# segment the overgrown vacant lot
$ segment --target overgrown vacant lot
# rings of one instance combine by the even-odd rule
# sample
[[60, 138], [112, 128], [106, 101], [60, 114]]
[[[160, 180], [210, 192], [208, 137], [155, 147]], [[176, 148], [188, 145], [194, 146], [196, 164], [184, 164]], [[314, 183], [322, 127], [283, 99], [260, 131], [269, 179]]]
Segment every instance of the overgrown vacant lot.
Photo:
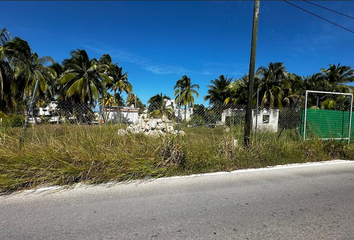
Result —
[[[122, 181], [178, 175], [219, 171], [229, 171], [238, 169], [271, 166], [281, 164], [328, 160], [333, 159], [354, 159], [354, 144], [348, 145], [344, 142], [322, 141], [317, 140], [301, 142], [294, 131], [285, 132], [278, 141], [276, 133], [259, 133], [256, 141], [247, 150], [243, 146], [243, 134], [242, 127], [234, 127], [226, 129], [222, 127], [210, 128], [203, 127], [181, 128], [186, 132], [186, 136], [175, 136], [171, 135], [155, 138], [146, 136], [142, 134], [121, 136], [117, 134], [118, 129], [126, 126], [112, 125], [84, 126], [62, 125], [40, 125], [30, 127], [27, 132], [23, 147], [19, 151], [19, 141], [23, 128], [0, 129], [0, 193], [8, 192], [35, 187], [41, 185], [60, 185], [73, 184], [78, 182], [93, 183], [99, 183], [111, 181]], [[238, 140], [239, 144], [234, 148], [234, 139]]]

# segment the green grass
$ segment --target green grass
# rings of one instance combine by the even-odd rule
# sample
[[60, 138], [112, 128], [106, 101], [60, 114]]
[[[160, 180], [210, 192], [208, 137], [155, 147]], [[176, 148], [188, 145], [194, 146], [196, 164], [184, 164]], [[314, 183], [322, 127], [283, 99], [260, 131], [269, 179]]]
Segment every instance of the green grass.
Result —
[[[252, 142], [248, 149], [243, 147], [243, 132], [241, 127], [233, 127], [227, 130], [221, 126], [211, 129], [205, 127], [183, 128], [187, 135], [183, 137], [169, 136], [154, 138], [142, 135], [134, 135], [118, 136], [117, 130], [126, 126], [112, 125], [84, 126], [61, 125], [40, 125], [30, 127], [26, 134], [23, 147], [19, 151], [19, 141], [23, 128], [0, 128], [0, 193], [11, 192], [36, 187], [42, 185], [69, 185], [81, 182], [94, 184], [112, 181], [125, 181], [139, 179], [220, 171], [229, 171], [238, 169], [264, 167], [282, 164], [320, 161], [334, 159], [354, 159], [354, 144], [348, 145], [344, 142], [321, 141], [317, 140], [303, 142], [299, 140], [294, 131], [284, 131], [279, 141], [276, 133], [257, 133], [257, 142]], [[237, 139], [239, 143], [237, 147], [233, 147], [233, 139]]]

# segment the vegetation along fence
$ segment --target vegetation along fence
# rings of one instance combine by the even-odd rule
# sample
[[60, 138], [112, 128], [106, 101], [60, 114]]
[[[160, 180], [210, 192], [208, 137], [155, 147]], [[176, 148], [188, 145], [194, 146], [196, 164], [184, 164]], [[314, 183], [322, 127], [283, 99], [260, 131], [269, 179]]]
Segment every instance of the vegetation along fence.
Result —
[[[23, 127], [27, 118], [31, 128], [36, 129], [42, 126], [59, 125], [70, 125], [74, 126], [83, 125], [101, 126], [108, 125], [114, 125], [121, 130], [120, 133], [141, 133], [147, 135], [179, 134], [184, 135], [188, 138], [189, 133], [203, 137], [212, 137], [214, 133], [221, 136], [226, 134], [231, 138], [242, 142], [243, 136], [243, 129], [245, 122], [246, 105], [236, 105], [216, 104], [211, 107], [206, 107], [201, 104], [196, 104], [191, 108], [180, 107], [175, 101], [170, 99], [152, 103], [145, 107], [138, 108], [133, 105], [129, 107], [125, 106], [91, 106], [81, 103], [74, 103], [70, 101], [45, 101], [42, 99], [36, 99], [31, 110], [28, 103], [26, 108], [16, 112], [1, 113], [0, 118], [2, 128], [12, 128]], [[252, 119], [253, 133], [259, 135], [265, 132], [269, 132], [278, 134], [283, 130], [291, 131], [295, 134], [299, 134], [299, 130], [301, 123], [301, 107], [295, 108], [283, 108], [279, 109], [265, 108], [254, 106], [252, 113]]]
[[332, 97], [322, 93], [311, 93], [305, 102], [303, 92], [308, 89], [326, 92], [351, 93], [354, 88], [346, 83], [353, 82], [354, 70], [348, 65], [332, 64], [305, 78], [287, 71], [283, 62], [271, 62], [266, 66], [259, 66], [255, 73], [253, 94], [252, 128], [250, 148], [243, 148], [245, 117], [249, 80], [247, 73], [236, 79], [221, 74], [198, 82], [209, 82], [206, 93], [202, 93], [199, 85], [186, 75], [168, 81], [176, 81], [172, 89], [166, 90], [169, 96], [162, 93], [154, 95], [144, 104], [133, 90], [133, 86], [123, 68], [107, 53], [98, 58], [90, 58], [85, 49], [68, 50], [68, 57], [59, 63], [49, 56], [38, 56], [24, 39], [17, 37], [12, 38], [7, 29], [0, 29], [0, 193], [5, 178], [7, 186], [27, 186], [44, 181], [43, 176], [52, 176], [56, 183], [67, 183], [90, 179], [95, 182], [117, 179], [138, 178], [148, 176], [172, 176], [168, 163], [182, 163], [175, 173], [191, 173], [250, 167], [266, 166], [290, 162], [294, 159], [311, 160], [317, 158], [322, 160], [329, 156], [336, 159], [338, 153], [331, 141], [326, 155], [322, 155], [325, 145], [308, 146], [319, 141], [301, 142], [302, 114], [307, 101], [308, 115], [306, 135], [317, 137], [331, 138], [337, 134], [345, 137], [348, 118], [343, 108], [349, 100], [338, 95]]
[[[203, 137], [211, 137], [215, 134], [228, 137], [239, 142], [243, 142], [243, 129], [245, 122], [246, 105], [236, 105], [216, 104], [211, 107], [206, 107], [202, 104], [196, 104], [191, 108], [179, 107], [174, 100], [164, 100], [159, 103], [157, 102], [138, 108], [134, 106], [91, 106], [81, 103], [74, 103], [70, 101], [45, 101], [41, 98], [34, 101], [32, 112], [29, 105], [25, 108], [10, 112], [0, 114], [0, 127], [9, 129], [23, 127], [27, 116], [29, 125], [34, 129], [44, 125], [89, 125], [96, 126], [113, 125], [122, 130], [118, 133], [141, 133], [147, 135], [182, 134], [188, 138], [189, 133]], [[273, 133], [280, 137], [284, 130], [300, 140], [303, 136], [304, 117], [303, 100], [296, 107], [288, 108], [264, 108], [254, 105], [252, 113], [252, 127], [255, 140], [263, 134]], [[318, 109], [307, 109], [307, 117], [306, 128], [307, 136], [327, 139], [348, 138], [349, 116], [349, 111]], [[354, 135], [354, 128], [351, 126], [351, 135]]]

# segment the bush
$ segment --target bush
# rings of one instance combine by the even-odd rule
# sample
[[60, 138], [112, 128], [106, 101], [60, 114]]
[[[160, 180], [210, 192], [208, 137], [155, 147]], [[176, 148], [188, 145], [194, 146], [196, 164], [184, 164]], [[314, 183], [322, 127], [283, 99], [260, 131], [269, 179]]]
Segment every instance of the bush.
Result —
[[2, 127], [22, 127], [24, 125], [25, 119], [23, 116], [12, 114], [5, 115], [4, 113], [0, 112], [0, 123]]
[[201, 116], [196, 115], [192, 115], [191, 120], [187, 123], [190, 125], [202, 126], [205, 125], [205, 121], [203, 117]]
[[160, 156], [162, 157], [166, 164], [172, 164], [183, 165], [185, 162], [186, 156], [183, 150], [182, 151], [182, 146], [181, 142], [176, 139], [166, 137], [163, 142], [162, 145], [160, 152]]
[[236, 114], [238, 115], [234, 115], [230, 117], [231, 116], [227, 116], [225, 119], [225, 123], [227, 127], [228, 125], [228, 127], [240, 124], [244, 124], [243, 123], [245, 116], [245, 114]]

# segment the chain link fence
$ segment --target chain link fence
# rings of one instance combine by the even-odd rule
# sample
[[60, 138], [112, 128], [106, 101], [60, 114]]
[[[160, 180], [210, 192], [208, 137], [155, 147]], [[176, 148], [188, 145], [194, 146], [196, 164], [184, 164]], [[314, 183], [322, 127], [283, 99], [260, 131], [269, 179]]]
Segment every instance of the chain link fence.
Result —
[[[240, 105], [228, 106], [224, 104], [217, 104], [207, 107], [202, 104], [194, 104], [193, 108], [180, 106], [173, 100], [167, 100], [150, 104], [145, 108], [139, 108], [119, 106], [97, 106], [93, 107], [82, 103], [75, 103], [68, 101], [45, 101], [38, 99], [33, 102], [33, 107], [31, 110], [29, 105], [15, 112], [0, 115], [1, 123], [2, 126], [13, 127], [23, 126], [28, 116], [28, 123], [34, 126], [46, 124], [73, 124], [78, 125], [119, 124], [124, 129], [136, 133], [140, 132], [153, 135], [166, 133], [183, 134], [190, 132], [203, 136], [210, 134], [210, 129], [223, 129], [224, 134], [232, 129], [234, 133], [237, 129], [239, 137], [243, 134], [243, 128], [245, 124], [246, 105]], [[284, 130], [292, 131], [298, 135], [302, 120], [303, 103], [301, 103], [291, 108], [284, 107], [279, 109], [263, 108], [254, 105], [252, 112], [252, 129], [256, 136], [262, 132], [268, 132], [277, 133], [279, 137]]]

